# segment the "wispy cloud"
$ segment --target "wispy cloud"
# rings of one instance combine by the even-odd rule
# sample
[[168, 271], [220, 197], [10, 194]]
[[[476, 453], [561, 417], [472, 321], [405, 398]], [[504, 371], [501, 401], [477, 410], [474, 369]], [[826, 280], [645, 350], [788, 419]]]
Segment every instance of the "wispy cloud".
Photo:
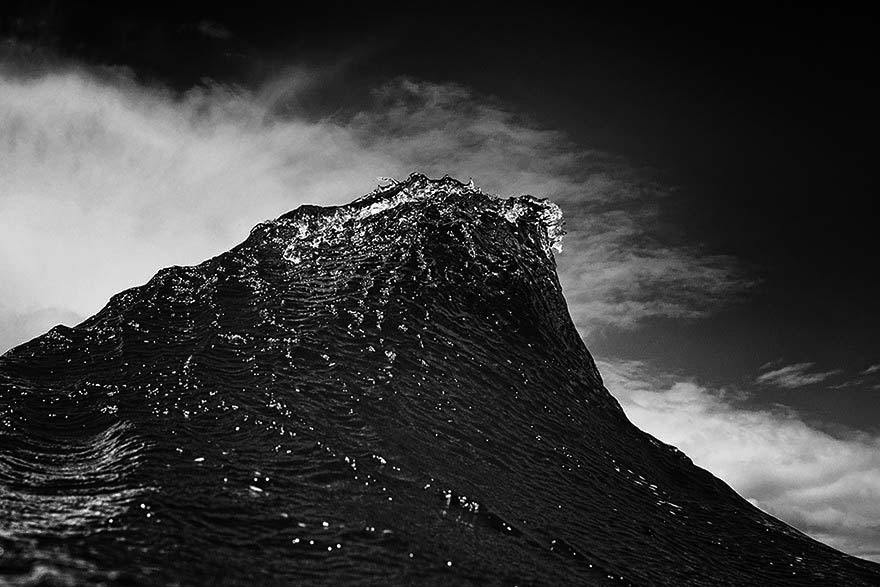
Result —
[[560, 269], [573, 318], [582, 331], [587, 333], [600, 326], [632, 326], [646, 317], [695, 318], [702, 317], [718, 307], [738, 300], [752, 283], [734, 270], [735, 264], [731, 257], [706, 255], [686, 248], [669, 248], [653, 243], [639, 243], [641, 234], [626, 213], [612, 212], [580, 220], [581, 228], [569, 237], [569, 245], [579, 253]]
[[870, 366], [863, 371], [862, 370], [861, 375], [872, 375], [878, 373], [880, 373], [880, 364], [875, 364]]
[[795, 389], [821, 383], [841, 373], [841, 370], [819, 371], [814, 370], [815, 363], [806, 362], [793, 364], [772, 368], [774, 364], [767, 364], [761, 367], [764, 371], [756, 379], [756, 383], [770, 385], [786, 389]]
[[222, 25], [216, 22], [208, 20], [203, 20], [197, 24], [197, 30], [203, 35], [220, 40], [227, 40], [233, 37], [231, 31]]
[[[114, 292], [143, 282], [162, 266], [196, 263], [241, 241], [252, 225], [305, 203], [340, 204], [367, 191], [379, 176], [405, 176], [413, 171], [475, 179], [484, 190], [500, 194], [527, 193], [556, 199], [565, 209], [570, 234], [558, 264], [575, 320], [584, 333], [603, 326], [628, 327], [649, 316], [696, 317], [749, 287], [731, 258], [707, 255], [696, 248], [669, 245], [656, 237], [659, 204], [668, 193], [649, 181], [647, 174], [611, 156], [575, 145], [561, 132], [537, 126], [503, 104], [460, 86], [398, 78], [376, 88], [371, 101], [353, 114], [317, 117], [290, 110], [296, 96], [335, 75], [332, 69], [291, 69], [256, 92], [221, 87], [197, 88], [180, 95], [104, 72], [98, 77], [82, 70], [0, 73], [0, 269], [0, 315], [45, 317], [13, 331], [23, 340], [48, 328], [56, 318], [47, 308], [86, 316], [96, 311]], [[14, 344], [8, 334], [1, 344]]]
[[633, 423], [665, 442], [680, 448], [699, 465], [721, 478], [757, 506], [816, 538], [841, 550], [880, 562], [880, 446], [880, 439], [863, 433], [849, 432], [834, 436], [811, 427], [791, 412], [745, 409], [737, 405], [738, 394], [730, 390], [708, 388], [689, 378], [654, 371], [645, 363], [628, 361], [597, 361], [606, 386], [616, 396]]

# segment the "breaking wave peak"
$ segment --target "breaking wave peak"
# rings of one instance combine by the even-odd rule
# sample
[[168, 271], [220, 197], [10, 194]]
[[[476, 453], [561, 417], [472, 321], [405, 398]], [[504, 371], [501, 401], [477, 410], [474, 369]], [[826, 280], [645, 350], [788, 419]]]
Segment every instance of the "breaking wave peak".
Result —
[[660, 584], [878, 584], [877, 566], [834, 552], [754, 508], [686, 457], [633, 427], [606, 389], [568, 314], [551, 253], [562, 243], [562, 214], [554, 204], [527, 196], [499, 199], [456, 180], [412, 175], [338, 208], [303, 207], [256, 227], [242, 244], [197, 266], [164, 269], [145, 285], [115, 295], [102, 311], [73, 328], [60, 326], [0, 358], [0, 582], [19, 584], [369, 583]]
[[483, 193], [471, 180], [466, 184], [447, 176], [438, 180], [433, 180], [421, 174], [414, 173], [405, 181], [383, 178], [387, 184], [345, 206], [325, 208], [304, 206], [281, 217], [278, 221], [296, 223], [298, 240], [313, 237], [316, 233], [339, 230], [348, 224], [361, 221], [399, 206], [410, 205], [432, 206], [438, 213], [452, 216], [454, 207], [458, 212], [467, 207], [472, 215], [491, 214], [504, 219], [512, 225], [535, 234], [547, 256], [551, 258], [551, 249], [561, 253], [564, 233], [562, 211], [555, 203], [529, 196], [512, 197], [504, 200]]

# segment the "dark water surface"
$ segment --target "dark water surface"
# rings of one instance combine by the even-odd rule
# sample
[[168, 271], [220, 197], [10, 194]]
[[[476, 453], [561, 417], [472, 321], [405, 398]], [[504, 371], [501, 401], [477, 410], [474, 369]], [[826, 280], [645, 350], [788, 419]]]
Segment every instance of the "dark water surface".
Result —
[[633, 428], [608, 392], [570, 319], [557, 278], [551, 250], [561, 236], [561, 216], [556, 206], [527, 197], [498, 200], [460, 182], [415, 176], [339, 208], [303, 207], [259, 227], [237, 248], [195, 267], [169, 267], [143, 286], [120, 293], [98, 314], [74, 328], [60, 327], [0, 357], [0, 584], [211, 584], [383, 583], [880, 585], [879, 566], [835, 552], [761, 512], [676, 450]]

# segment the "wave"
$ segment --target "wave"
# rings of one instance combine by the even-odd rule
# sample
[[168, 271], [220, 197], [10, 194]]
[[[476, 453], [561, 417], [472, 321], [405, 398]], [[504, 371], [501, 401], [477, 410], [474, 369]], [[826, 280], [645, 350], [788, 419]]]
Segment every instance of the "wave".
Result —
[[569, 317], [552, 258], [565, 233], [558, 206], [529, 196], [500, 199], [453, 179], [412, 175], [341, 207], [304, 206], [255, 228], [241, 245], [197, 266], [164, 269], [145, 285], [117, 294], [99, 313], [73, 328], [61, 326], [0, 356], [0, 581], [16, 584], [370, 583], [659, 584], [880, 584], [878, 566], [831, 550], [752, 506], [681, 453], [633, 427], [609, 392]]

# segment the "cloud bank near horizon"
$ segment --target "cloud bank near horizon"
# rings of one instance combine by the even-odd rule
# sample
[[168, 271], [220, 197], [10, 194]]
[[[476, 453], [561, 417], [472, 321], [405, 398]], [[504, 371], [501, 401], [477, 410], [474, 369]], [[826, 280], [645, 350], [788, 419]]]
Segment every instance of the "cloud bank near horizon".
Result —
[[810, 426], [790, 411], [750, 410], [736, 407], [738, 393], [729, 390], [708, 388], [693, 380], [655, 371], [643, 362], [599, 360], [597, 364], [607, 387], [620, 402], [630, 420], [638, 427], [685, 452], [694, 462], [727, 482], [741, 495], [758, 507], [817, 539], [842, 551], [880, 562], [880, 438], [852, 431], [846, 437], [837, 437]]
[[639, 171], [611, 156], [574, 145], [562, 132], [538, 127], [504, 105], [461, 86], [397, 78], [373, 89], [372, 100], [356, 113], [318, 118], [290, 112], [289, 103], [336, 72], [294, 68], [255, 92], [218, 86], [195, 88], [181, 95], [135, 82], [125, 75], [95, 75], [80, 69], [44, 71], [28, 75], [0, 70], [0, 252], [0, 324], [0, 352], [46, 330], [58, 321], [83, 318], [97, 311], [113, 293], [144, 282], [163, 266], [193, 264], [224, 251], [243, 239], [253, 225], [303, 204], [341, 204], [371, 190], [379, 176], [407, 177], [412, 171], [474, 179], [486, 191], [502, 195], [528, 193], [554, 199], [565, 209], [569, 236], [558, 266], [576, 323], [585, 335], [602, 326], [628, 327], [649, 316], [695, 317], [750, 285], [737, 273], [733, 259], [702, 254], [693, 248], [668, 246], [649, 237], [659, 222], [658, 203], [665, 195]]

